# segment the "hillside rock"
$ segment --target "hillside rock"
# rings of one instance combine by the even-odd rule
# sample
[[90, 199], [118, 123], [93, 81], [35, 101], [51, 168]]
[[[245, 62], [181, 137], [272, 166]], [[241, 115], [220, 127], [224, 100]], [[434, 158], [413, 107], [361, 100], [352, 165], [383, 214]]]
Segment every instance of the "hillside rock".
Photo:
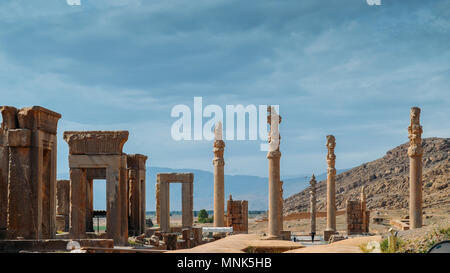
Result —
[[[336, 176], [336, 201], [337, 209], [344, 209], [346, 199], [355, 199], [359, 198], [362, 185], [366, 187], [367, 203], [368, 209], [391, 209], [408, 208], [409, 192], [409, 159], [407, 155], [407, 150], [410, 143], [405, 143], [387, 152], [384, 157], [349, 170]], [[422, 145], [424, 149], [423, 164], [423, 194], [424, 208], [433, 206], [434, 207], [450, 204], [450, 138], [427, 138], [423, 140]], [[309, 206], [309, 187], [304, 190], [286, 199], [284, 203], [284, 212], [288, 213], [308, 210]], [[316, 185], [317, 199], [317, 209], [324, 211], [326, 208], [326, 181], [324, 180]]]

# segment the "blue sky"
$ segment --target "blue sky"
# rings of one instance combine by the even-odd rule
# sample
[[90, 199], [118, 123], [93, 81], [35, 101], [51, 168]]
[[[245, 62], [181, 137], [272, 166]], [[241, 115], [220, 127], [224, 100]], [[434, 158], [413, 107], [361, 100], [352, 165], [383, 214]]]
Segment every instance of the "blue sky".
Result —
[[[284, 121], [281, 125], [282, 176], [326, 171], [326, 134], [336, 135], [337, 169], [349, 168], [382, 156], [387, 150], [407, 141], [410, 106], [421, 106], [424, 137], [450, 137], [450, 1], [416, 1], [382, 0], [382, 6], [368, 6], [365, 0], [332, 1], [200, 0], [193, 1], [169, 0], [159, 1], [129, 0], [81, 0], [82, 6], [68, 6], [65, 0], [0, 1], [0, 84], [1, 104], [19, 107], [40, 105], [61, 113], [58, 143], [58, 173], [68, 173], [67, 145], [61, 137], [64, 130], [130, 130], [130, 137], [124, 148], [125, 152], [147, 154], [151, 166], [212, 170], [212, 141], [173, 141], [170, 136], [170, 128], [175, 119], [170, 116], [171, 107], [178, 104], [193, 105], [193, 96], [202, 96], [204, 104], [217, 104], [225, 108], [225, 104], [278, 104]], [[267, 154], [259, 150], [260, 141], [228, 141], [225, 154], [226, 173], [267, 176]]]

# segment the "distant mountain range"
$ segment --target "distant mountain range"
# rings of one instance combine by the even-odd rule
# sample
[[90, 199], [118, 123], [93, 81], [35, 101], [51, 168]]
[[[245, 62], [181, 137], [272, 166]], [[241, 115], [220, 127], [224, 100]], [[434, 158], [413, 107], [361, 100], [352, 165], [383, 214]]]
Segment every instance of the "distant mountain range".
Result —
[[[156, 177], [157, 173], [172, 172], [190, 172], [194, 173], [194, 210], [206, 209], [213, 210], [213, 187], [214, 181], [212, 172], [193, 169], [175, 169], [159, 167], [151, 167], [147, 169], [146, 194], [147, 211], [154, 211], [156, 206], [155, 203], [155, 193]], [[244, 175], [225, 175], [225, 199], [228, 200], [230, 193], [234, 200], [249, 200], [249, 210], [267, 210], [268, 204], [268, 182], [267, 178], [263, 177]], [[299, 175], [297, 176], [289, 176], [289, 178], [284, 180], [284, 199], [301, 191], [309, 186], [310, 175]], [[106, 185], [104, 180], [96, 180], [94, 184], [94, 208], [98, 210], [104, 210], [106, 206]], [[170, 207], [173, 211], [181, 210], [181, 184], [171, 184], [170, 195], [171, 200]], [[69, 179], [68, 173], [58, 174], [58, 179]], [[318, 182], [326, 178], [326, 173], [315, 176]]]

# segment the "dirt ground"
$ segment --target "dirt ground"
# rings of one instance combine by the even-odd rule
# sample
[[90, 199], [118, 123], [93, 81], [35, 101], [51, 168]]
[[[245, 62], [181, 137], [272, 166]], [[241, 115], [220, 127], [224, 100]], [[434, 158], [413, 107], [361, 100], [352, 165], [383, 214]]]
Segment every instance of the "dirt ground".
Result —
[[[371, 219], [376, 216], [385, 219], [383, 224], [374, 224], [371, 220], [370, 227], [370, 236], [358, 237], [326, 245], [315, 245], [289, 251], [295, 253], [321, 252], [326, 253], [358, 253], [362, 252], [361, 245], [366, 244], [372, 241], [381, 242], [389, 233], [390, 226], [388, 222], [392, 219], [401, 219], [408, 216], [408, 209], [398, 209], [396, 210], [383, 210], [371, 211]], [[258, 216], [249, 218], [249, 236], [229, 236], [218, 241], [206, 244], [194, 249], [184, 251], [193, 252], [243, 252], [243, 249], [251, 245], [258, 245], [257, 240], [266, 244], [282, 245], [281, 241], [262, 241], [261, 239], [266, 234], [268, 221], [261, 222], [260, 220], [264, 215]], [[403, 231], [399, 231], [398, 235], [403, 242], [416, 241], [422, 242], [422, 246], [428, 242], [423, 243], [424, 239], [437, 230], [450, 228], [450, 205], [436, 208], [428, 208], [424, 209], [423, 228], [414, 230]], [[284, 230], [289, 230], [294, 235], [307, 235], [310, 231], [310, 219], [302, 219], [300, 220], [290, 220], [284, 221]], [[339, 233], [345, 235], [347, 234], [346, 219], [346, 215], [337, 215], [337, 229]], [[319, 217], [316, 219], [317, 231], [317, 235], [321, 237], [326, 226], [326, 217]], [[181, 226], [181, 217], [171, 217], [171, 226]], [[194, 225], [199, 226], [212, 226], [212, 223], [204, 224], [196, 223], [197, 219], [194, 219]], [[417, 247], [412, 243], [413, 248]], [[411, 244], [406, 245], [411, 248]], [[288, 243], [294, 242], [284, 241]]]

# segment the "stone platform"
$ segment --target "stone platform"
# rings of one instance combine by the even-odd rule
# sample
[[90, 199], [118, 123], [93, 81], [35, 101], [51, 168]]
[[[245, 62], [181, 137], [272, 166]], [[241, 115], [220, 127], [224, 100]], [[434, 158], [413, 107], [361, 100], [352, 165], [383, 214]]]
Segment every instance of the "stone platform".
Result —
[[325, 245], [310, 246], [305, 248], [288, 251], [285, 253], [362, 253], [360, 246], [365, 245], [371, 241], [375, 241], [379, 242], [383, 241], [381, 236], [360, 236], [362, 237], [357, 237]]
[[190, 249], [177, 250], [173, 251], [169, 251], [166, 253], [240, 253], [257, 252], [261, 253], [268, 252], [277, 252], [277, 253], [295, 249], [304, 248], [301, 244], [290, 241], [278, 240], [264, 240], [265, 237], [254, 234], [238, 234], [236, 235], [232, 235], [216, 241], [198, 246]]

